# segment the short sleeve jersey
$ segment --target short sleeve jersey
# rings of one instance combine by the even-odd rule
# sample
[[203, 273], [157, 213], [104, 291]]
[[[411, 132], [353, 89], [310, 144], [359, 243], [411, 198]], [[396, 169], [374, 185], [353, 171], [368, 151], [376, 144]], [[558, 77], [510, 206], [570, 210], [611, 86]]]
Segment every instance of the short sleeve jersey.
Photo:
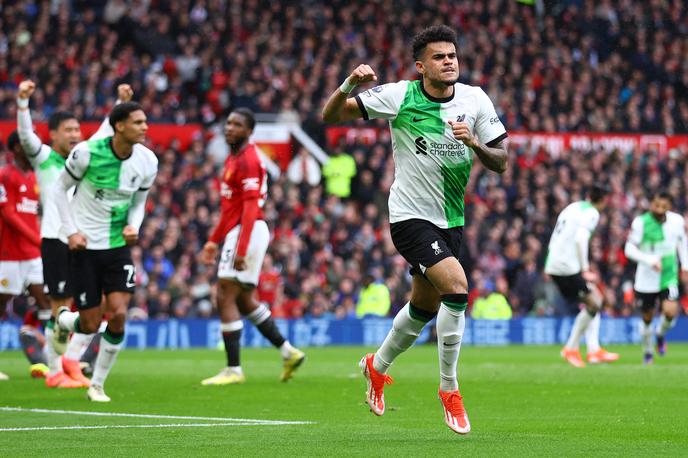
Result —
[[557, 221], [549, 242], [547, 258], [545, 264], [545, 272], [551, 275], [566, 276], [578, 274], [582, 271], [576, 244], [576, 233], [580, 227], [592, 233], [595, 229], [600, 219], [599, 211], [588, 201], [578, 201], [570, 204], [559, 214]]
[[[39, 203], [38, 188], [33, 171], [23, 172], [17, 168], [13, 163], [0, 170], [0, 207], [10, 206], [26, 226], [39, 235], [38, 213]], [[20, 261], [33, 259], [41, 257], [40, 248], [33, 243], [24, 235], [15, 230], [12, 226], [0, 221], [0, 261]]]
[[87, 237], [87, 249], [99, 250], [123, 247], [125, 243], [122, 232], [128, 221], [128, 213], [135, 193], [140, 190], [147, 190], [153, 185], [157, 172], [158, 160], [154, 153], [143, 145], [135, 144], [129, 157], [125, 159], [118, 158], [111, 147], [112, 136], [80, 143], [72, 150], [67, 160], [65, 169], [73, 178], [79, 182], [70, 206], [77, 228]]
[[481, 88], [455, 83], [453, 96], [443, 99], [436, 99], [425, 92], [421, 81], [402, 81], [374, 87], [357, 95], [356, 100], [365, 120], [378, 118], [389, 119], [395, 165], [395, 179], [390, 191], [389, 206], [391, 223], [417, 218], [429, 221], [441, 228], [450, 228], [464, 225], [464, 196], [473, 162], [473, 151], [461, 141], [454, 138], [449, 121], [466, 122], [476, 137], [484, 144], [492, 147], [507, 136], [506, 131], [486, 93]]
[[[226, 229], [231, 229], [240, 223], [244, 200], [251, 198], [259, 198], [259, 208], [262, 208], [267, 194], [267, 180], [266, 169], [253, 144], [249, 144], [237, 155], [230, 154], [226, 159], [220, 186], [222, 219], [226, 221]], [[263, 219], [262, 209], [257, 219]]]
[[[665, 289], [678, 286], [678, 252], [686, 249], [686, 236], [684, 219], [680, 214], [668, 211], [664, 222], [658, 222], [649, 211], [635, 218], [632, 223], [631, 231], [628, 237], [628, 241], [636, 246], [644, 253], [655, 257], [661, 265], [661, 271], [657, 272], [650, 264], [638, 263], [635, 276], [634, 289], [639, 292], [646, 293], [657, 293]], [[685, 270], [687, 266], [682, 266]]]

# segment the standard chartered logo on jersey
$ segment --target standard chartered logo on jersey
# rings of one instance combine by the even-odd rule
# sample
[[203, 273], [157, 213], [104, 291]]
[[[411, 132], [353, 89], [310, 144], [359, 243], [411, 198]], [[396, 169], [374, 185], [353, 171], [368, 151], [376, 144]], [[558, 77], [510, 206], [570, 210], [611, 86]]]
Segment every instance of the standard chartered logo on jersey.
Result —
[[466, 154], [466, 147], [462, 142], [452, 143], [445, 143], [429, 142], [422, 136], [420, 136], [415, 139], [416, 150], [416, 154], [425, 156], [430, 155], [442, 157], [464, 157]]

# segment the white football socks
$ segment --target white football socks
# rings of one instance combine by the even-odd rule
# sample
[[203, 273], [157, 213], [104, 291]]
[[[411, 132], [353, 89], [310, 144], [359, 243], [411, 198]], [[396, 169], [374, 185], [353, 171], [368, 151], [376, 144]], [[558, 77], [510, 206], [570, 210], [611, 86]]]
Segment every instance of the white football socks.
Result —
[[65, 328], [72, 332], [75, 331], [75, 323], [79, 316], [79, 312], [70, 312], [64, 311], [57, 317], [57, 321], [61, 327]]
[[110, 371], [116, 360], [117, 356], [123, 345], [123, 343], [114, 344], [110, 342], [104, 336], [101, 340], [100, 347], [95, 363], [92, 380], [92, 384], [103, 387], [106, 379]]
[[665, 335], [668, 330], [675, 326], [677, 320], [675, 318], [670, 320], [663, 314], [661, 314], [658, 322], [656, 334], [661, 337]]
[[599, 333], [601, 322], [601, 313], [598, 312], [592, 320], [588, 326], [585, 332], [585, 336], [587, 351], [588, 354], [597, 352], [600, 350]]
[[457, 367], [462, 337], [465, 327], [465, 311], [460, 311], [454, 310], [442, 303], [438, 312], [436, 325], [437, 331], [440, 374], [440, 390], [447, 392], [458, 390]]
[[65, 358], [72, 360], [79, 360], [89, 344], [93, 338], [93, 334], [73, 333], [65, 352]]
[[581, 335], [585, 332], [593, 318], [585, 308], [579, 312], [576, 318], [568, 340], [566, 344], [566, 348], [570, 350], [578, 350]]
[[54, 331], [52, 328], [46, 327], [45, 332], [46, 342], [44, 346], [44, 350], [46, 355], [49, 371], [48, 375], [51, 376], [63, 371], [63, 369], [60, 355], [58, 355], [53, 347], [52, 338]]
[[393, 321], [393, 326], [380, 347], [375, 354], [373, 362], [373, 366], [375, 370], [383, 374], [387, 372], [394, 359], [411, 347], [420, 334], [427, 322], [412, 318], [410, 314], [410, 303], [407, 303], [397, 314]]
[[640, 341], [643, 347], [643, 353], [647, 354], [648, 353], [652, 354], [653, 351], [652, 346], [652, 337], [654, 336], [654, 332], [652, 329], [652, 322], [648, 323], [641, 321], [640, 324]]

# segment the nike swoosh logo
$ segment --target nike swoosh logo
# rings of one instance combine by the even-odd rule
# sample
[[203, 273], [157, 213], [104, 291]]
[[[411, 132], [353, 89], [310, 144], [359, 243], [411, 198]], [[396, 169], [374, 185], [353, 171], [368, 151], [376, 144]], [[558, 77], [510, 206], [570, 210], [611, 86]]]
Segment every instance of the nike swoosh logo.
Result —
[[429, 118], [423, 118], [413, 117], [412, 120], [414, 122], [420, 122], [425, 120]]

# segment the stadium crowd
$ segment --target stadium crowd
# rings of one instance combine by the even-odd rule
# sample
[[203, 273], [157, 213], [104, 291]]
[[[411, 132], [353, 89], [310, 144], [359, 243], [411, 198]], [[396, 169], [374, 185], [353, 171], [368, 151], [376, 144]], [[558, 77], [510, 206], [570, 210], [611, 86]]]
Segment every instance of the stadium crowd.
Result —
[[[44, 119], [56, 110], [72, 110], [82, 119], [101, 119], [110, 107], [117, 83], [129, 82], [152, 122], [200, 122], [205, 125], [220, 121], [231, 107], [245, 106], [260, 112], [298, 113], [306, 130], [324, 146], [324, 129], [318, 116], [325, 96], [337, 87], [355, 64], [364, 61], [376, 69], [380, 82], [416, 77], [408, 42], [413, 33], [441, 18], [459, 30], [462, 82], [482, 86], [491, 97], [508, 130], [688, 133], [688, 73], [687, 8], [682, 1], [552, 1], [545, 17], [512, 0], [400, 2], [310, 2], [109, 0], [104, 2], [74, 0], [70, 2], [4, 1], [0, 10], [0, 118], [14, 119], [16, 84], [25, 77], [35, 79], [39, 88], [30, 106], [35, 120]], [[542, 274], [547, 242], [557, 214], [567, 203], [581, 198], [594, 181], [611, 184], [611, 203], [592, 240], [591, 258], [602, 277], [608, 314], [631, 314], [631, 267], [622, 252], [630, 220], [644, 208], [651, 191], [667, 184], [675, 200], [675, 208], [685, 215], [688, 205], [687, 150], [676, 150], [664, 158], [651, 151], [569, 151], [555, 158], [545, 150], [525, 145], [511, 150], [509, 170], [500, 176], [485, 172], [477, 162], [469, 185], [462, 262], [470, 276], [472, 299], [496, 292], [507, 298], [515, 316], [561, 314], [555, 290]], [[261, 300], [270, 303], [275, 317], [324, 316], [353, 317], [364, 285], [383, 282], [390, 291], [391, 314], [406, 302], [410, 279], [406, 262], [396, 252], [389, 236], [386, 201], [394, 173], [388, 138], [376, 143], [342, 143], [329, 149], [352, 157], [357, 170], [342, 197], [326, 189], [327, 173], [320, 184], [295, 183], [284, 176], [272, 181], [264, 213], [274, 235], [258, 291]], [[204, 317], [213, 315], [213, 273], [196, 259], [216, 219], [219, 202], [218, 164], [211, 160], [201, 137], [183, 152], [176, 143], [158, 151], [161, 162], [138, 246], [133, 251], [139, 286], [130, 309], [131, 318]]]
[[687, 5], [680, 0], [624, 1], [565, 0], [550, 2], [541, 16], [535, 8], [513, 0], [467, 1], [297, 1], [155, 0], [59, 1], [12, 0], [3, 2], [0, 23], [0, 118], [13, 118], [14, 89], [20, 80], [31, 77], [42, 88], [35, 100], [35, 114], [44, 118], [56, 109], [73, 109], [81, 119], [102, 119], [118, 81], [130, 83], [152, 121], [209, 123], [221, 118], [230, 106], [246, 106], [257, 112], [298, 112], [313, 130], [322, 131], [318, 115], [325, 96], [333, 91], [356, 64], [364, 61], [375, 69], [381, 82], [415, 78], [415, 70], [409, 50], [410, 36], [439, 20], [458, 29], [460, 40], [461, 81], [482, 86], [494, 101], [505, 125], [512, 130], [688, 132]]

